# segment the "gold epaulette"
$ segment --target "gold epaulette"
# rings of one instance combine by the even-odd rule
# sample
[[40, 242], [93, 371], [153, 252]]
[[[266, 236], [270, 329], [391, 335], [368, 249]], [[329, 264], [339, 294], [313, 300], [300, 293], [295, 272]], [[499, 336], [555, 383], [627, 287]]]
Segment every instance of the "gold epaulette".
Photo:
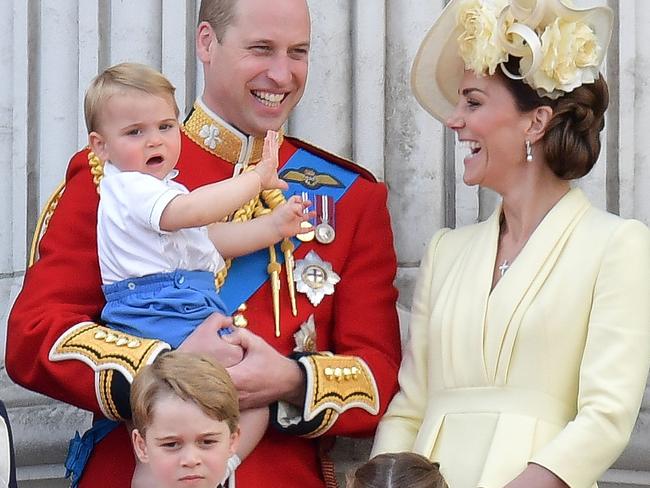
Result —
[[325, 413], [320, 426], [311, 432], [305, 437], [318, 437], [331, 428], [340, 414], [352, 408], [361, 408], [374, 415], [379, 413], [379, 393], [372, 373], [366, 363], [360, 357], [325, 354], [315, 354], [301, 357], [298, 361], [304, 366], [306, 373], [306, 385], [307, 391], [303, 415], [304, 421], [311, 421], [321, 413]]
[[72, 359], [82, 361], [95, 371], [95, 379], [98, 402], [103, 413], [109, 418], [116, 420], [120, 417], [115, 406], [110, 387], [113, 370], [119, 371], [129, 383], [142, 368], [153, 361], [162, 351], [172, 349], [167, 343], [157, 340], [141, 338], [115, 331], [107, 327], [90, 322], [85, 322], [76, 325], [67, 330], [54, 344], [50, 350], [49, 357], [50, 361], [60, 361]]

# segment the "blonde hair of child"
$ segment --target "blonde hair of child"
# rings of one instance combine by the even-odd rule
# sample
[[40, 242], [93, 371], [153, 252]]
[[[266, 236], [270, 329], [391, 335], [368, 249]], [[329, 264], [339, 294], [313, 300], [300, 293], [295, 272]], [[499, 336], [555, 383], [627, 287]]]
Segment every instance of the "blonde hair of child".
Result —
[[138, 63], [121, 63], [108, 68], [93, 79], [85, 94], [84, 103], [84, 112], [86, 125], [88, 133], [98, 130], [101, 115], [106, 103], [112, 96], [123, 94], [129, 90], [138, 90], [156, 96], [168, 98], [175, 111], [176, 117], [179, 117], [179, 110], [175, 100], [175, 88], [166, 77], [156, 70], [146, 65]]
[[206, 357], [196, 354], [174, 351], [163, 354], [137, 374], [132, 384], [130, 396], [133, 426], [144, 437], [148, 426], [152, 424], [154, 407], [159, 400], [171, 395], [194, 403], [210, 418], [227, 423], [231, 433], [236, 431], [239, 423], [239, 415], [238, 392], [225, 368]]

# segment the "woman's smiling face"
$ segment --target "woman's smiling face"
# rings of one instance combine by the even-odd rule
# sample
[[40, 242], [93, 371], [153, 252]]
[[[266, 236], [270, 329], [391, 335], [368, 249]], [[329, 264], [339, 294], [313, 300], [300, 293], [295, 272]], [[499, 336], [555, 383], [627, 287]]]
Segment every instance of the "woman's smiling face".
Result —
[[499, 192], [505, 182], [512, 176], [513, 170], [525, 161], [525, 133], [530, 124], [530, 117], [519, 111], [513, 96], [499, 76], [476, 76], [472, 71], [465, 71], [459, 90], [460, 97], [454, 111], [447, 121], [447, 126], [456, 132], [460, 145], [468, 150], [464, 160], [465, 169], [463, 179], [468, 186], [479, 185]]

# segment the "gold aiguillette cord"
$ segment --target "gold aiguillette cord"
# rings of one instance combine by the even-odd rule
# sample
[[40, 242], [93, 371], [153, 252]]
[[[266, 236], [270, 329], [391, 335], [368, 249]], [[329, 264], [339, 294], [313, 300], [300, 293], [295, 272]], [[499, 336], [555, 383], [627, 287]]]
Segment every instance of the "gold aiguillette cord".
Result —
[[297, 316], [297, 310], [295, 288], [294, 276], [293, 272], [295, 264], [293, 254], [295, 247], [293, 243], [288, 237], [282, 240], [281, 249], [284, 254], [287, 278], [288, 287], [293, 316]]
[[269, 247], [270, 258], [267, 270], [271, 278], [271, 282], [273, 305], [275, 328], [275, 336], [280, 338], [280, 304], [279, 300], [280, 282], [280, 273], [281, 267], [277, 260], [275, 248], [273, 245]]

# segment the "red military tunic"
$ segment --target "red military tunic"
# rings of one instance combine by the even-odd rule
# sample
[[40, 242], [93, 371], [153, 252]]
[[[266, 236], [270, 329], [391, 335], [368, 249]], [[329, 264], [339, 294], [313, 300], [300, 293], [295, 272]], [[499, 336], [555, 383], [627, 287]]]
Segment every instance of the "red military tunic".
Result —
[[[360, 174], [336, 205], [336, 238], [332, 244], [304, 243], [294, 253], [297, 261], [313, 249], [340, 277], [333, 294], [314, 307], [303, 293], [297, 293], [298, 317], [293, 317], [283, 268], [280, 298], [281, 336], [275, 338], [271, 288], [268, 280], [246, 302], [248, 327], [283, 354], [290, 355], [296, 345], [294, 334], [313, 313], [316, 331], [316, 351], [332, 351], [334, 357], [312, 356], [316, 360], [304, 363], [307, 372], [336, 398], [339, 386], [358, 388], [360, 393], [378, 403], [379, 412], [375, 416], [343, 399], [339, 409], [326, 409], [316, 422], [302, 422], [289, 433], [270, 427], [259, 445], [237, 470], [237, 487], [323, 487], [317, 435], [371, 436], [379, 419], [396, 390], [400, 351], [399, 333], [395, 305], [397, 293], [393, 285], [396, 264], [384, 185], [376, 182], [369, 173], [351, 163], [290, 138], [285, 138], [280, 150], [280, 167], [300, 148]], [[11, 312], [8, 325], [6, 361], [7, 370], [12, 379], [23, 386], [103, 416], [117, 419], [129, 417], [128, 392], [131, 377], [168, 345], [158, 341], [133, 338], [107, 338], [107, 331], [97, 323], [104, 303], [96, 249], [96, 218], [98, 197], [85, 150], [73, 156], [66, 175], [66, 188], [39, 246], [40, 260], [26, 272], [23, 288]], [[178, 180], [190, 189], [231, 177], [235, 160], [252, 160], [261, 152], [261, 140], [243, 136], [198, 108], [188, 119], [182, 141]], [[135, 460], [125, 427], [119, 427], [96, 446], [81, 480], [81, 488], [129, 487]], [[363, 384], [322, 375], [338, 359], [356, 361], [367, 366], [367, 381]], [[198, 132], [207, 123], [219, 127], [219, 135]], [[306, 411], [318, 406], [307, 401]]]

